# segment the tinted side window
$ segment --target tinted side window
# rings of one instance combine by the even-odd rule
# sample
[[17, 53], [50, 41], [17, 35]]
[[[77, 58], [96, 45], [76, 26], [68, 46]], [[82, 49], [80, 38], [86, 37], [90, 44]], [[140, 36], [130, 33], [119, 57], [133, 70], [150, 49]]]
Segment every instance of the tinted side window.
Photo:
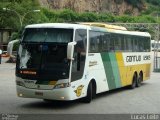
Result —
[[133, 49], [132, 50], [133, 45], [132, 47], [133, 43], [131, 36], [126, 35], [125, 37], [126, 45], [126, 50], [127, 52], [131, 52]]
[[110, 43], [110, 34], [108, 33], [103, 33], [102, 38], [102, 52], [108, 52], [110, 47], [109, 45]]
[[86, 55], [87, 34], [87, 30], [83, 29], [77, 29], [75, 33], [75, 40], [77, 43], [75, 46], [74, 51], [73, 58], [74, 56], [74, 61], [72, 63], [72, 68], [71, 81], [73, 81], [81, 79], [83, 75], [85, 63]]
[[120, 51], [127, 52], [146, 52], [150, 51], [150, 39], [149, 37], [145, 37], [132, 35], [119, 34], [113, 33], [101, 32], [90, 31], [89, 48], [89, 52], [94, 52], [92, 53], [101, 52], [116, 52]]
[[151, 46], [150, 42], [150, 38], [148, 37], [144, 37], [143, 40], [144, 46], [144, 50], [145, 52], [149, 52], [151, 47], [149, 46]]
[[110, 34], [106, 32], [100, 32], [94, 31], [90, 31], [89, 34], [89, 52], [93, 53], [106, 52], [110, 50], [110, 42], [111, 44], [110, 38]]
[[101, 38], [100, 34], [101, 36], [100, 32], [92, 31], [90, 31], [89, 34], [89, 52], [93, 52], [94, 53], [99, 52], [99, 50], [101, 47]]

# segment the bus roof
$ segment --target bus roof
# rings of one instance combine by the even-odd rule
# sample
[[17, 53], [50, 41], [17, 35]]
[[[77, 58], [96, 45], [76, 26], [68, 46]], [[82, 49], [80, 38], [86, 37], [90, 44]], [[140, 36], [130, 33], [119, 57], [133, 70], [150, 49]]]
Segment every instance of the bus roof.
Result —
[[122, 26], [112, 25], [104, 23], [89, 22], [85, 22], [83, 23], [79, 23], [83, 25], [87, 25], [91, 26], [92, 29], [97, 29], [93, 27], [98, 27], [98, 29], [99, 31], [101, 27], [101, 30], [106, 31], [110, 33], [124, 34], [127, 35], [125, 34], [129, 35], [142, 36], [147, 37], [151, 37], [149, 33], [145, 32], [133, 31], [129, 31], [124, 27]]
[[75, 27], [75, 29], [80, 28], [87, 29], [88, 26], [84, 25], [77, 24], [63, 23], [43, 23], [41, 24], [34, 24], [26, 26], [25, 28], [64, 28], [68, 29], [66, 28], [70, 29], [74, 29]]
[[[129, 35], [142, 36], [147, 37], [151, 37], [151, 35], [147, 32], [131, 31], [124, 30], [126, 29], [120, 26], [119, 25], [119, 29], [118, 26], [106, 26], [105, 24], [102, 25], [105, 25], [105, 26], [100, 26], [101, 24], [98, 24], [94, 23], [97, 25], [93, 26], [95, 25], [89, 25], [88, 23], [86, 24], [81, 23], [79, 24], [62, 23], [61, 23], [45, 23], [41, 24], [35, 24], [26, 26], [25, 28], [59, 28], [74, 29], [87, 29], [91, 30], [100, 31], [112, 33], [122, 34]], [[111, 27], [114, 27], [114, 29], [111, 29]]]
[[126, 30], [124, 31], [128, 30], [126, 28], [122, 26], [112, 25], [104, 23], [88, 22], [83, 22], [85, 23], [81, 23], [79, 24], [86, 25], [93, 26], [106, 28], [108, 29], [112, 29], [115, 30], [113, 29], [118, 30]]
[[117, 30], [113, 30], [115, 31], [110, 31], [108, 32], [114, 33], [128, 35], [133, 35], [138, 36], [151, 37], [151, 36], [148, 32], [144, 32], [134, 31], [125, 31]]

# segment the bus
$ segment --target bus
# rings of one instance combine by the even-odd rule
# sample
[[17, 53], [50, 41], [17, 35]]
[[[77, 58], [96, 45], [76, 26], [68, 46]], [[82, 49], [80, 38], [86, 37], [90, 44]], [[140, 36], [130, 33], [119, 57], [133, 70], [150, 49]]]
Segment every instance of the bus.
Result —
[[30, 98], [36, 98], [46, 100], [53, 100], [68, 101], [73, 100], [80, 99], [87, 103], [90, 103], [92, 99], [96, 96], [96, 94], [119, 88], [127, 86], [130, 86], [130, 88], [140, 87], [142, 82], [150, 78], [151, 58], [150, 45], [151, 37], [149, 33], [145, 32], [129, 31], [123, 27], [104, 24], [98, 23], [81, 23], [77, 24], [61, 23], [44, 23], [42, 24], [35, 24], [26, 26], [24, 30], [18, 51], [17, 55], [16, 66], [16, 82], [17, 94], [19, 97]]
[[151, 51], [160, 51], [160, 45], [159, 41], [153, 40], [151, 40]]

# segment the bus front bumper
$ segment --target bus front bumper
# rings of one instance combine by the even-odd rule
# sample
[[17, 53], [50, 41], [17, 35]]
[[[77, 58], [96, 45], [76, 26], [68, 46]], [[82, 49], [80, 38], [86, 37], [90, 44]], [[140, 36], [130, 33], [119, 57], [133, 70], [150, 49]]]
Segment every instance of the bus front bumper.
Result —
[[65, 100], [63, 101], [73, 100], [72, 95], [70, 94], [73, 93], [73, 91], [71, 92], [71, 91], [70, 87], [58, 89], [49, 90], [45, 90], [31, 89], [16, 85], [18, 86], [16, 86], [17, 88], [17, 94], [19, 97], [30, 98], [37, 98], [41, 99], [56, 100]]

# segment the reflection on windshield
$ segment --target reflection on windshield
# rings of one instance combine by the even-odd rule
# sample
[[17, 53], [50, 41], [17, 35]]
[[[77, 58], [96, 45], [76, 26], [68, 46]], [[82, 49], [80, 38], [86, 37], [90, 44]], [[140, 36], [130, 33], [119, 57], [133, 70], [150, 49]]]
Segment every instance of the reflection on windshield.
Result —
[[24, 49], [23, 50], [22, 45], [20, 45], [19, 50], [19, 55], [21, 56], [20, 63], [20, 68], [27, 68], [27, 63], [28, 61], [31, 57], [30, 53], [26, 50], [28, 49]]
[[69, 78], [70, 61], [68, 60], [67, 59], [67, 46], [69, 42], [73, 41], [73, 29], [69, 29], [49, 28], [27, 28], [24, 33], [22, 41], [20, 45], [17, 57], [16, 75], [23, 78], [24, 79], [28, 79], [44, 81], [52, 80], [67, 79]]
[[17, 76], [21, 77], [25, 79], [29, 79], [46, 80], [52, 80], [67, 79], [69, 76], [70, 62], [67, 58], [67, 43], [25, 43], [21, 43], [18, 53], [17, 66], [16, 65], [17, 71]]
[[72, 41], [73, 35], [73, 29], [68, 29], [52, 28], [27, 28], [24, 33], [23, 42], [56, 42], [67, 43]]

